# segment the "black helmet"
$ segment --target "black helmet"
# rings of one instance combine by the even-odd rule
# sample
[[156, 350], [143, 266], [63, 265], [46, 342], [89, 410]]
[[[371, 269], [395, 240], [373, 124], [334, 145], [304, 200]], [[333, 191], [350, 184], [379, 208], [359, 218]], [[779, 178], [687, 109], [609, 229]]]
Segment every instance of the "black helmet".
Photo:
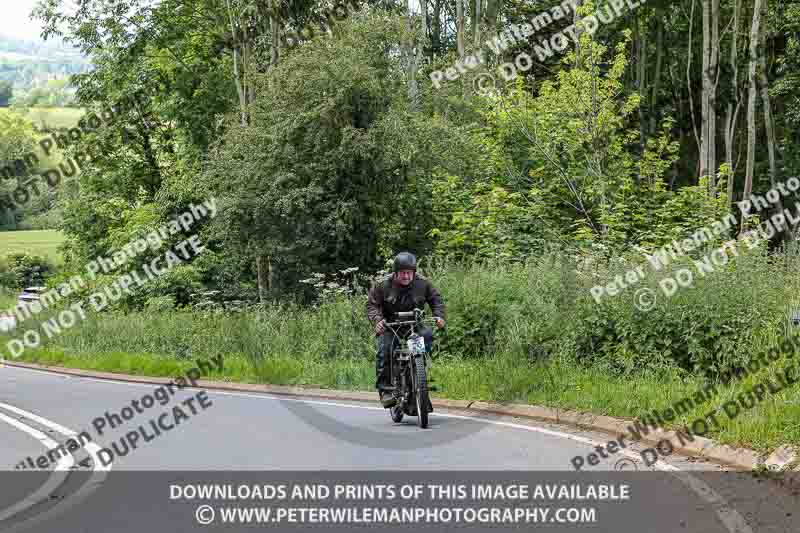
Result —
[[401, 252], [395, 257], [393, 265], [393, 271], [396, 273], [402, 270], [411, 270], [416, 271], [417, 265], [416, 257], [412, 254], [408, 252]]

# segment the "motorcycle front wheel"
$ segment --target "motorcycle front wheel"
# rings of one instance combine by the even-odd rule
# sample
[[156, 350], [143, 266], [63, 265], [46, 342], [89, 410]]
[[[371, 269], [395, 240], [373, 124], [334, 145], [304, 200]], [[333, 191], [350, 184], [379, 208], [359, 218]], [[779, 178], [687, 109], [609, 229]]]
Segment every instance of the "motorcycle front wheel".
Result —
[[420, 428], [427, 428], [428, 424], [428, 387], [425, 363], [424, 359], [418, 359], [415, 364], [415, 375], [414, 392], [416, 400], [417, 414], [417, 423]]

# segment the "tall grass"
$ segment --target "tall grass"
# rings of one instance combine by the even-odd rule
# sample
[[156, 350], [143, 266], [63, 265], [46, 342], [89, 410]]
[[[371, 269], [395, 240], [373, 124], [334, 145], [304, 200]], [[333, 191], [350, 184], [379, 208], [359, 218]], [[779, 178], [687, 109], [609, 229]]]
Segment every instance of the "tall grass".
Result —
[[[681, 262], [668, 271], [648, 274], [646, 280], [616, 296], [604, 296], [598, 305], [589, 290], [625, 272], [625, 265], [583, 267], [568, 258], [549, 256], [521, 265], [443, 266], [423, 274], [433, 280], [446, 300], [448, 317], [446, 330], [438, 332], [436, 354], [443, 359], [465, 361], [501, 358], [510, 364], [531, 365], [558, 358], [579, 365], [593, 365], [617, 376], [659, 372], [715, 378], [727, 371], [742, 370], [751, 355], [786, 330], [788, 316], [797, 304], [800, 281], [795, 274], [800, 262], [788, 255], [779, 259], [753, 254], [702, 278], [698, 277], [693, 287], [680, 289], [669, 299], [660, 290], [658, 280], [686, 265]], [[205, 357], [221, 352], [238, 354], [255, 363], [269, 357], [332, 359], [369, 356], [373, 349], [373, 339], [366, 318], [366, 295], [332, 299], [315, 309], [277, 305], [257, 313], [174, 312], [90, 315], [88, 319], [49, 342], [73, 351], [148, 353], [180, 358]], [[654, 290], [657, 305], [647, 312], [635, 306], [635, 290], [646, 287]]]
[[[633, 263], [584, 262], [554, 255], [538, 258], [523, 265], [441, 265], [424, 273], [440, 289], [447, 305], [447, 328], [437, 332], [431, 373], [446, 398], [528, 402], [615, 416], [635, 417], [655, 408], [665, 409], [709, 382], [719, 382], [725, 374], [741, 372], [752, 356], [764, 350], [789, 328], [787, 317], [796, 304], [798, 260], [794, 255], [771, 257], [755, 250], [696, 279], [692, 287], [680, 289], [669, 299], [661, 292], [658, 281], [682, 268], [695, 268], [687, 259], [657, 273], [644, 266], [646, 278], [617, 296], [605, 296], [598, 305], [589, 290], [634, 267]], [[229, 313], [195, 312], [144, 313], [95, 315], [23, 355], [27, 360], [98, 369], [163, 374], [193, 359], [205, 359], [224, 353], [227, 367], [219, 379], [374, 390], [374, 338], [365, 317], [366, 295], [333, 298], [316, 308], [273, 306], [261, 312]], [[710, 433], [723, 442], [766, 450], [784, 443], [800, 444], [800, 387], [796, 384]], [[753, 376], [719, 386], [720, 394], [674, 421], [673, 426], [689, 423], [716, 408], [736, 394], [776, 371], [768, 368]], [[648, 312], [635, 307], [635, 291], [646, 287], [656, 291], [656, 305]]]

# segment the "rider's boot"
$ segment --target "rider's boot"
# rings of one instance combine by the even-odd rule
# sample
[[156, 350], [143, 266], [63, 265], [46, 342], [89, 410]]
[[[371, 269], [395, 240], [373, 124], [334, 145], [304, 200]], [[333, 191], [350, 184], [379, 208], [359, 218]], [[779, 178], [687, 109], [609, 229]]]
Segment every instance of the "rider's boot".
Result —
[[388, 408], [396, 406], [397, 401], [393, 394], [393, 392], [389, 390], [380, 390], [379, 393], [381, 403], [384, 408]]
[[396, 405], [397, 401], [393, 394], [393, 390], [386, 375], [380, 375], [377, 382], [377, 386], [381, 403], [384, 408], [389, 408]]
[[394, 397], [392, 392], [388, 391], [380, 391], [380, 397], [381, 403], [384, 408], [390, 408], [395, 406], [397, 402], [396, 398]]

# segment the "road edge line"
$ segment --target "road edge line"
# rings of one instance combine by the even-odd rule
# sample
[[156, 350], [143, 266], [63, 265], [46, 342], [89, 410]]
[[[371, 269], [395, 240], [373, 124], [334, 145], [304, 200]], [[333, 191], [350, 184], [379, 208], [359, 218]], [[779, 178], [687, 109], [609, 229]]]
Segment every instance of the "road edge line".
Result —
[[[582, 429], [598, 431], [616, 436], [627, 435], [627, 427], [634, 423], [623, 419], [571, 410], [563, 410], [543, 406], [434, 398], [443, 407], [496, 415], [518, 417], [573, 426]], [[377, 402], [376, 393], [265, 384], [257, 384], [204, 380], [197, 380], [196, 388], [188, 384], [185, 388], [247, 392], [364, 402]], [[698, 456], [723, 465], [749, 471], [768, 466], [769, 456], [746, 448], [735, 448], [695, 435], [694, 440], [672, 453], [685, 456]], [[5, 360], [6, 366], [23, 368], [73, 376], [105, 379], [115, 381], [160, 385], [168, 384], [172, 378], [163, 378], [69, 368]], [[655, 430], [637, 442], [656, 444], [663, 439], [670, 439], [677, 436], [677, 432]], [[800, 465], [783, 473], [792, 474], [793, 482], [800, 482]], [[790, 465], [800, 459], [795, 453], [794, 458], [783, 462]]]

